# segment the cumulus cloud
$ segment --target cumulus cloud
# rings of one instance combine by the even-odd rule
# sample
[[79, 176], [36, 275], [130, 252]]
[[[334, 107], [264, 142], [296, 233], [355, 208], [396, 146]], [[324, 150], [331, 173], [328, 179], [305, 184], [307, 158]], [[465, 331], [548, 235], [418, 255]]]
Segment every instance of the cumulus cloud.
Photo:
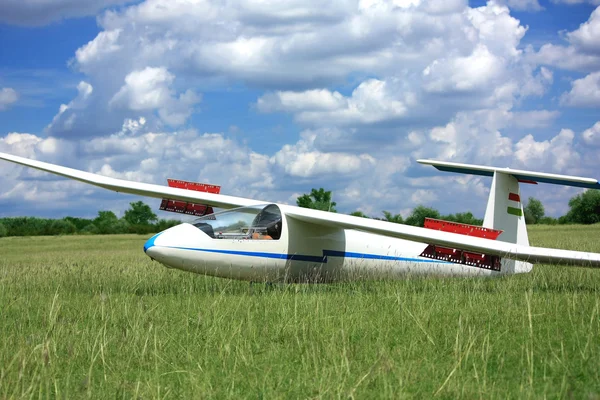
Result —
[[40, 0], [3, 0], [0, 4], [0, 22], [3, 23], [19, 25], [43, 25], [48, 23], [66, 18], [93, 15], [104, 8], [111, 6], [130, 2], [130, 0], [88, 0], [84, 1], [74, 0], [56, 0], [52, 1]]
[[560, 115], [560, 112], [555, 110], [552, 111], [548, 110], [536, 110], [532, 111], [520, 111], [508, 113], [507, 117], [511, 119], [512, 125], [521, 128], [542, 128], [551, 126]]
[[301, 140], [294, 145], [285, 145], [271, 158], [271, 162], [284, 171], [288, 176], [302, 178], [317, 177], [325, 175], [334, 176], [339, 179], [345, 175], [361, 176], [365, 169], [372, 169], [376, 163], [374, 158], [368, 154], [353, 154], [337, 152], [333, 152], [327, 153], [316, 150], [314, 146], [314, 142], [316, 138], [315, 132], [309, 131], [305, 131]]
[[72, 101], [67, 104], [61, 104], [58, 113], [54, 116], [53, 120], [46, 128], [46, 130], [51, 132], [70, 131], [77, 120], [78, 116], [77, 111], [84, 109], [88, 106], [89, 101], [94, 89], [88, 82], [80, 81], [77, 87], [78, 94]]
[[561, 104], [577, 107], [600, 107], [600, 72], [595, 72], [589, 74], [583, 78], [575, 80], [572, 84], [572, 88], [569, 92], [564, 94], [561, 98]]
[[565, 33], [565, 39], [569, 42], [568, 46], [558, 45], [549, 43], [545, 44], [536, 52], [531, 48], [528, 49], [529, 58], [536, 63], [550, 65], [569, 70], [586, 71], [590, 72], [600, 68], [600, 45], [597, 38], [600, 33], [600, 7], [597, 7], [591, 14], [588, 20], [580, 25], [578, 29]]
[[597, 121], [592, 127], [587, 129], [582, 133], [582, 137], [584, 142], [589, 145], [596, 146], [600, 146], [600, 121]]
[[587, 21], [579, 26], [577, 30], [567, 33], [568, 40], [576, 47], [589, 54], [600, 55], [600, 44], [598, 39], [600, 36], [600, 7], [597, 7], [592, 13]]
[[162, 120], [171, 125], [182, 125], [192, 112], [191, 107], [199, 101], [199, 97], [190, 89], [180, 95], [175, 99], [173, 91], [170, 87], [175, 77], [163, 67], [157, 68], [147, 67], [142, 70], [137, 70], [130, 73], [125, 77], [125, 83], [113, 97], [109, 102], [109, 107], [123, 107], [135, 111], [142, 111], [157, 110]]
[[311, 90], [303, 92], [289, 92], [283, 91], [267, 94], [257, 100], [258, 109], [264, 112], [276, 111], [297, 112], [296, 119], [302, 122], [343, 125], [361, 123], [373, 123], [401, 117], [407, 112], [406, 104], [410, 99], [404, 101], [397, 99], [396, 95], [391, 93], [390, 86], [386, 81], [371, 79], [361, 83], [352, 93], [351, 97], [345, 97], [338, 92], [332, 92], [328, 90]]
[[0, 111], [3, 111], [7, 109], [11, 104], [15, 103], [18, 99], [18, 94], [14, 89], [5, 87], [0, 90]]
[[532, 170], [560, 172], [565, 171], [569, 166], [577, 166], [580, 156], [573, 147], [573, 141], [575, 134], [571, 129], [562, 129], [559, 134], [549, 140], [540, 141], [536, 141], [532, 135], [527, 135], [515, 144], [515, 158], [523, 165]]
[[504, 3], [512, 9], [522, 11], [540, 11], [544, 9], [539, 3], [538, 0], [506, 0], [504, 1], [500, 0], [499, 3]]

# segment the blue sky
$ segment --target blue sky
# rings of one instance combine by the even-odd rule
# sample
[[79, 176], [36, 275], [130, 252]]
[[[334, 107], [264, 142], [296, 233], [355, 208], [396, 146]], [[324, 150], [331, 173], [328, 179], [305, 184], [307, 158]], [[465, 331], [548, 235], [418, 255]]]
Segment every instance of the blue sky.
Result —
[[[373, 0], [321, 2], [303, 1], [253, 1], [150, 0], [134, 2], [107, 0], [38, 2], [34, 0], [7, 0], [0, 5], [0, 151], [48, 161], [121, 178], [158, 183], [177, 178], [221, 184], [223, 193], [294, 204], [296, 196], [320, 185], [333, 191], [340, 212], [360, 210], [377, 217], [384, 210], [406, 214], [420, 203], [448, 212], [472, 211], [482, 217], [490, 181], [483, 178], [438, 174], [414, 164], [418, 157], [599, 177], [596, 155], [600, 146], [600, 15], [597, 1], [556, 0], [549, 2], [534, 0], [479, 1]], [[33, 215], [60, 217], [65, 215], [94, 216], [100, 208], [122, 213], [134, 198], [105, 192], [3, 163], [0, 167], [0, 216]], [[540, 197], [550, 215], [563, 215], [576, 189], [542, 185], [523, 188], [523, 195]]]

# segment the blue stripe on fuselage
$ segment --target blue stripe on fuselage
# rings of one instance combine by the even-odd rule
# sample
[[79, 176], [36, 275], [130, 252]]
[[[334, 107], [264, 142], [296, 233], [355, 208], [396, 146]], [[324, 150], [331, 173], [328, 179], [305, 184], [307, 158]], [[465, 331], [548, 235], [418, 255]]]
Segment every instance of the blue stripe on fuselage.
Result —
[[144, 252], [146, 253], [148, 249], [154, 246], [155, 245], [154, 243], [156, 239], [162, 232], [157, 234], [156, 234], [149, 239], [149, 241], [148, 239], [144, 245]]
[[319, 256], [295, 254], [272, 253], [228, 250], [210, 249], [168, 246], [170, 248], [185, 250], [223, 254], [255, 257], [275, 259], [280, 259], [321, 263], [328, 263], [328, 257], [350, 258], [363, 259], [369, 259], [389, 261], [421, 262], [432, 263], [446, 263], [453, 264], [450, 262], [424, 258], [420, 258], [402, 257], [351, 252], [328, 250], [323, 250], [323, 255]]

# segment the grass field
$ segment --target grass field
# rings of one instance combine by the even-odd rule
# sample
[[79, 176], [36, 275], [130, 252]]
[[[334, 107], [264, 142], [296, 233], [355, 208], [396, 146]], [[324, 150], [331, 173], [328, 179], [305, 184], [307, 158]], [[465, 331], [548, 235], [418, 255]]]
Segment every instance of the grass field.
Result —
[[[149, 260], [142, 251], [145, 236], [77, 236], [0, 239], [0, 398], [429, 398], [600, 398], [600, 270], [536, 265], [532, 274], [496, 279], [467, 279], [413, 278], [402, 281], [325, 285], [278, 285], [271, 287], [211, 278], [165, 268]], [[530, 227], [531, 241], [534, 245], [600, 252], [600, 225], [581, 227]]]

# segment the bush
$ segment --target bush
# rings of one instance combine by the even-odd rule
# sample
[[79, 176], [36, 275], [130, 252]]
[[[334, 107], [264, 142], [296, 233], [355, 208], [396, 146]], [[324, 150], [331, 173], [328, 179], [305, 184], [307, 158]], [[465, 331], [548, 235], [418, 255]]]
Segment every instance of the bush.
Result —
[[65, 217], [64, 220], [68, 221], [75, 225], [76, 228], [78, 232], [81, 231], [89, 225], [93, 223], [92, 219], [87, 219], [75, 217]]
[[82, 234], [99, 234], [99, 230], [97, 226], [95, 224], [91, 223], [83, 228], [80, 232]]
[[547, 216], [545, 216], [538, 221], [539, 224], [552, 225], [557, 225], [559, 222], [559, 220], [555, 218]]
[[170, 219], [171, 220], [161, 219], [155, 224], [155, 228], [154, 232], [160, 232], [172, 227], [178, 225], [182, 223], [182, 221]]
[[77, 228], [73, 223], [64, 219], [59, 220], [55, 220], [51, 223], [48, 234], [53, 235], [60, 235], [73, 234], [77, 232]]

